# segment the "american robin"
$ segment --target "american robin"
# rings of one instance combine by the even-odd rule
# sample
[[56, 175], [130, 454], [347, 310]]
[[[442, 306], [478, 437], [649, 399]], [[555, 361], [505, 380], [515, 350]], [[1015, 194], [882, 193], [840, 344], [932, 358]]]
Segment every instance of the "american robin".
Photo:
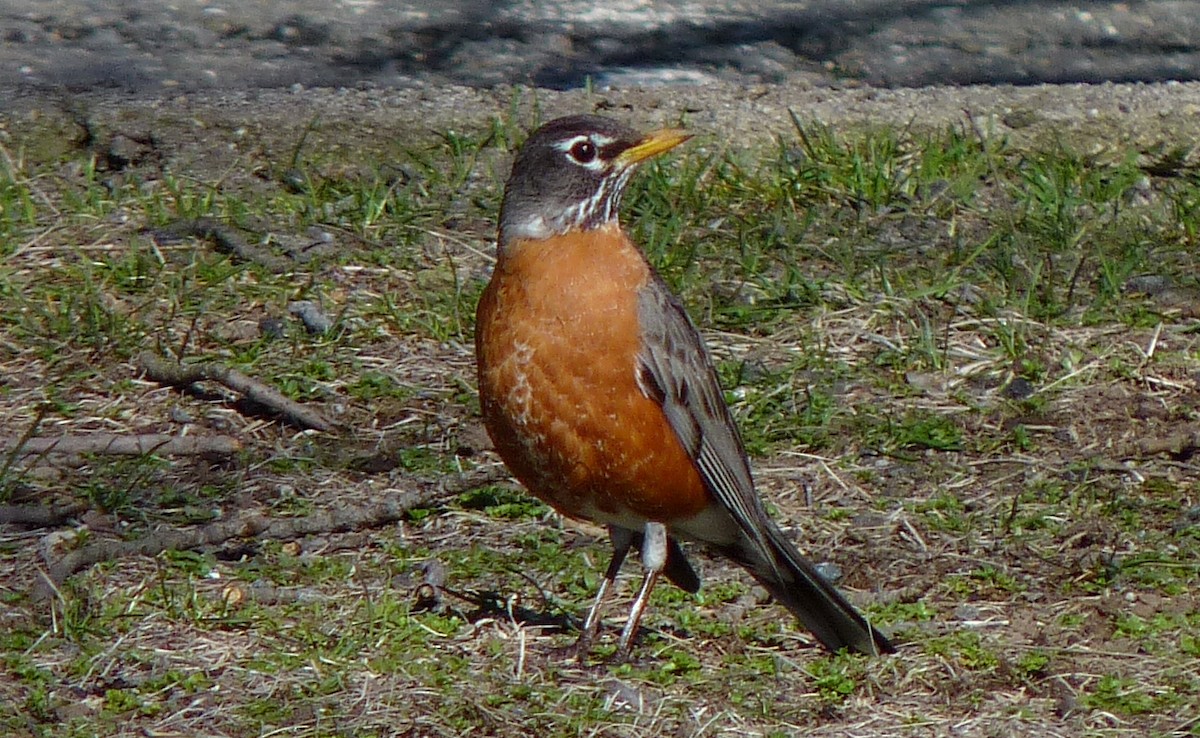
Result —
[[683, 130], [665, 129], [642, 135], [619, 122], [599, 116], [583, 115], [555, 119], [532, 133], [515, 158], [501, 207], [496, 266], [477, 308], [476, 345], [479, 389], [484, 422], [500, 456], [521, 483], [564, 515], [606, 525], [615, 551], [579, 638], [583, 653], [596, 632], [600, 607], [631, 547], [638, 547], [646, 573], [619, 641], [619, 653], [627, 655], [650, 592], [660, 573], [685, 590], [695, 593], [700, 583], [677, 540], [693, 540], [741, 565], [831, 650], [846, 648], [870, 654], [893, 652], [895, 648], [797, 551], [766, 513], [754, 486], [742, 440], [723, 397], [707, 347], [680, 303], [618, 223], [618, 208], [627, 182], [637, 166], [691, 138]]

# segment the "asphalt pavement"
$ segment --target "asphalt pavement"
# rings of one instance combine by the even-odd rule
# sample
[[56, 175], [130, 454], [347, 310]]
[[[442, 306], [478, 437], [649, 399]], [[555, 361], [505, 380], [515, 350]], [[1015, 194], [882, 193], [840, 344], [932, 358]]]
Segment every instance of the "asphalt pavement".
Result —
[[995, 2], [904, 0], [719, 1], [657, 0], [506, 2], [335, 0], [274, 0], [266, 3], [225, 0], [0, 0], [0, 88], [88, 90], [112, 88], [142, 92], [304, 87], [413, 87], [454, 84], [478, 87], [524, 84], [558, 89], [671, 85], [809, 83], [815, 86], [869, 85], [879, 87], [1013, 83], [1200, 80], [1200, 0], [1105, 2]]

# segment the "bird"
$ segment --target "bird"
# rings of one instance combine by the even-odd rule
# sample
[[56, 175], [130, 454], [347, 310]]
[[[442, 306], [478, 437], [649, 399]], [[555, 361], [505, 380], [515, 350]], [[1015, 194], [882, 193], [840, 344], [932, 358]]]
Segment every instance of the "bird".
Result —
[[499, 217], [496, 263], [476, 308], [475, 339], [478, 387], [483, 423], [501, 459], [522, 486], [565, 516], [606, 526], [614, 552], [576, 642], [583, 658], [597, 633], [603, 604], [630, 549], [637, 549], [645, 572], [618, 642], [617, 654], [628, 657], [651, 591], [661, 575], [691, 594], [701, 582], [679, 541], [687, 539], [742, 566], [831, 652], [843, 649], [873, 655], [895, 652], [895, 648], [794, 546], [767, 513], [755, 488], [744, 444], [724, 396], [708, 348], [686, 310], [619, 222], [619, 206], [631, 176], [639, 166], [692, 138], [685, 130], [666, 128], [643, 134], [612, 117], [574, 115], [551, 120], [531, 133], [517, 152], [504, 191]]

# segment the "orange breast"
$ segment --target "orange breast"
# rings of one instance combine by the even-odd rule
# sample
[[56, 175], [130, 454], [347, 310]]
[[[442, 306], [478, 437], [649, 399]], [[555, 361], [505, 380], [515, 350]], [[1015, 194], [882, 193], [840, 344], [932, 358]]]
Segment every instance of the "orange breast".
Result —
[[604, 228], [552, 239], [510, 244], [482, 297], [477, 311], [476, 344], [481, 402], [485, 424], [503, 460], [524, 486], [566, 515], [638, 529], [647, 520], [667, 521], [693, 515], [708, 507], [709, 499], [694, 463], [678, 441], [657, 403], [644, 396], [636, 383], [636, 359], [641, 339], [638, 317], [638, 294], [650, 278], [649, 268], [639, 252], [617, 228]]

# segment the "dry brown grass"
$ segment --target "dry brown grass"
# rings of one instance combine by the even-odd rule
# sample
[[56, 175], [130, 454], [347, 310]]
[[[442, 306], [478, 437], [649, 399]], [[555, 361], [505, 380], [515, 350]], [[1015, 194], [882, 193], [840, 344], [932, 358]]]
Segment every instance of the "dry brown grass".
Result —
[[[810, 442], [763, 442], [771, 453], [754, 461], [760, 488], [800, 546], [841, 569], [840, 585], [902, 644], [895, 658], [866, 659], [825, 654], [733, 566], [700, 557], [706, 587], [696, 599], [664, 586], [657, 594], [632, 663], [575, 662], [560, 649], [574, 638], [557, 626], [585, 606], [608, 554], [600, 531], [561, 520], [490, 483], [502, 473], [475, 418], [469, 309], [489, 265], [487, 208], [495, 203], [497, 152], [489, 148], [455, 188], [453, 212], [423, 211], [409, 223], [333, 231], [338, 250], [282, 274], [231, 262], [202, 240], [154, 243], [144, 230], [170, 215], [162, 170], [153, 162], [87, 179], [78, 151], [64, 164], [22, 169], [39, 214], [0, 264], [0, 426], [8, 434], [224, 434], [240, 439], [246, 450], [233, 458], [14, 457], [0, 480], [11, 504], [59, 506], [68, 513], [52, 526], [0, 525], [0, 703], [15, 707], [0, 723], [12, 735], [303, 736], [597, 735], [1080, 736], [1195, 735], [1200, 704], [1200, 531], [1196, 447], [1200, 337], [1188, 306], [1128, 295], [1100, 320], [1081, 311], [1037, 319], [1014, 303], [986, 309], [971, 295], [884, 294], [861, 281], [840, 280], [816, 247], [810, 272], [827, 275], [815, 304], [791, 310], [765, 337], [740, 330], [706, 331], [722, 364], [752, 366], [737, 408], [750, 433], [760, 433], [756, 402], [782, 417], [824, 397], [832, 407]], [[29, 598], [49, 560], [90, 540], [142, 536], [164, 528], [202, 525], [252, 509], [282, 519], [361, 506], [403, 490], [441, 490], [439, 503], [391, 526], [276, 541], [233, 539], [195, 551], [119, 559], [81, 572], [44, 603]], [[213, 386], [190, 394], [140, 378], [135, 355], [145, 349], [230, 362], [327, 412], [340, 426], [336, 435], [301, 431]], [[208, 171], [240, 171], [223, 190], [212, 177], [181, 188], [191, 198], [216, 187], [228, 212], [244, 206], [272, 232], [303, 233], [304, 218], [276, 181], [245, 176], [280, 165], [265, 152], [220, 155], [229, 133], [214, 134]], [[310, 335], [286, 312], [289, 300], [316, 299], [337, 324], [329, 335]], [[81, 204], [74, 196], [102, 197], [104, 179], [134, 189], [104, 205]], [[429, 204], [447, 198], [448, 181], [416, 176]], [[285, 336], [266, 341], [262, 319], [281, 319]], [[1195, 254], [1178, 248], [1175, 268], [1195, 270]], [[919, 439], [949, 433], [943, 448]], [[624, 598], [606, 622], [619, 622]]]

